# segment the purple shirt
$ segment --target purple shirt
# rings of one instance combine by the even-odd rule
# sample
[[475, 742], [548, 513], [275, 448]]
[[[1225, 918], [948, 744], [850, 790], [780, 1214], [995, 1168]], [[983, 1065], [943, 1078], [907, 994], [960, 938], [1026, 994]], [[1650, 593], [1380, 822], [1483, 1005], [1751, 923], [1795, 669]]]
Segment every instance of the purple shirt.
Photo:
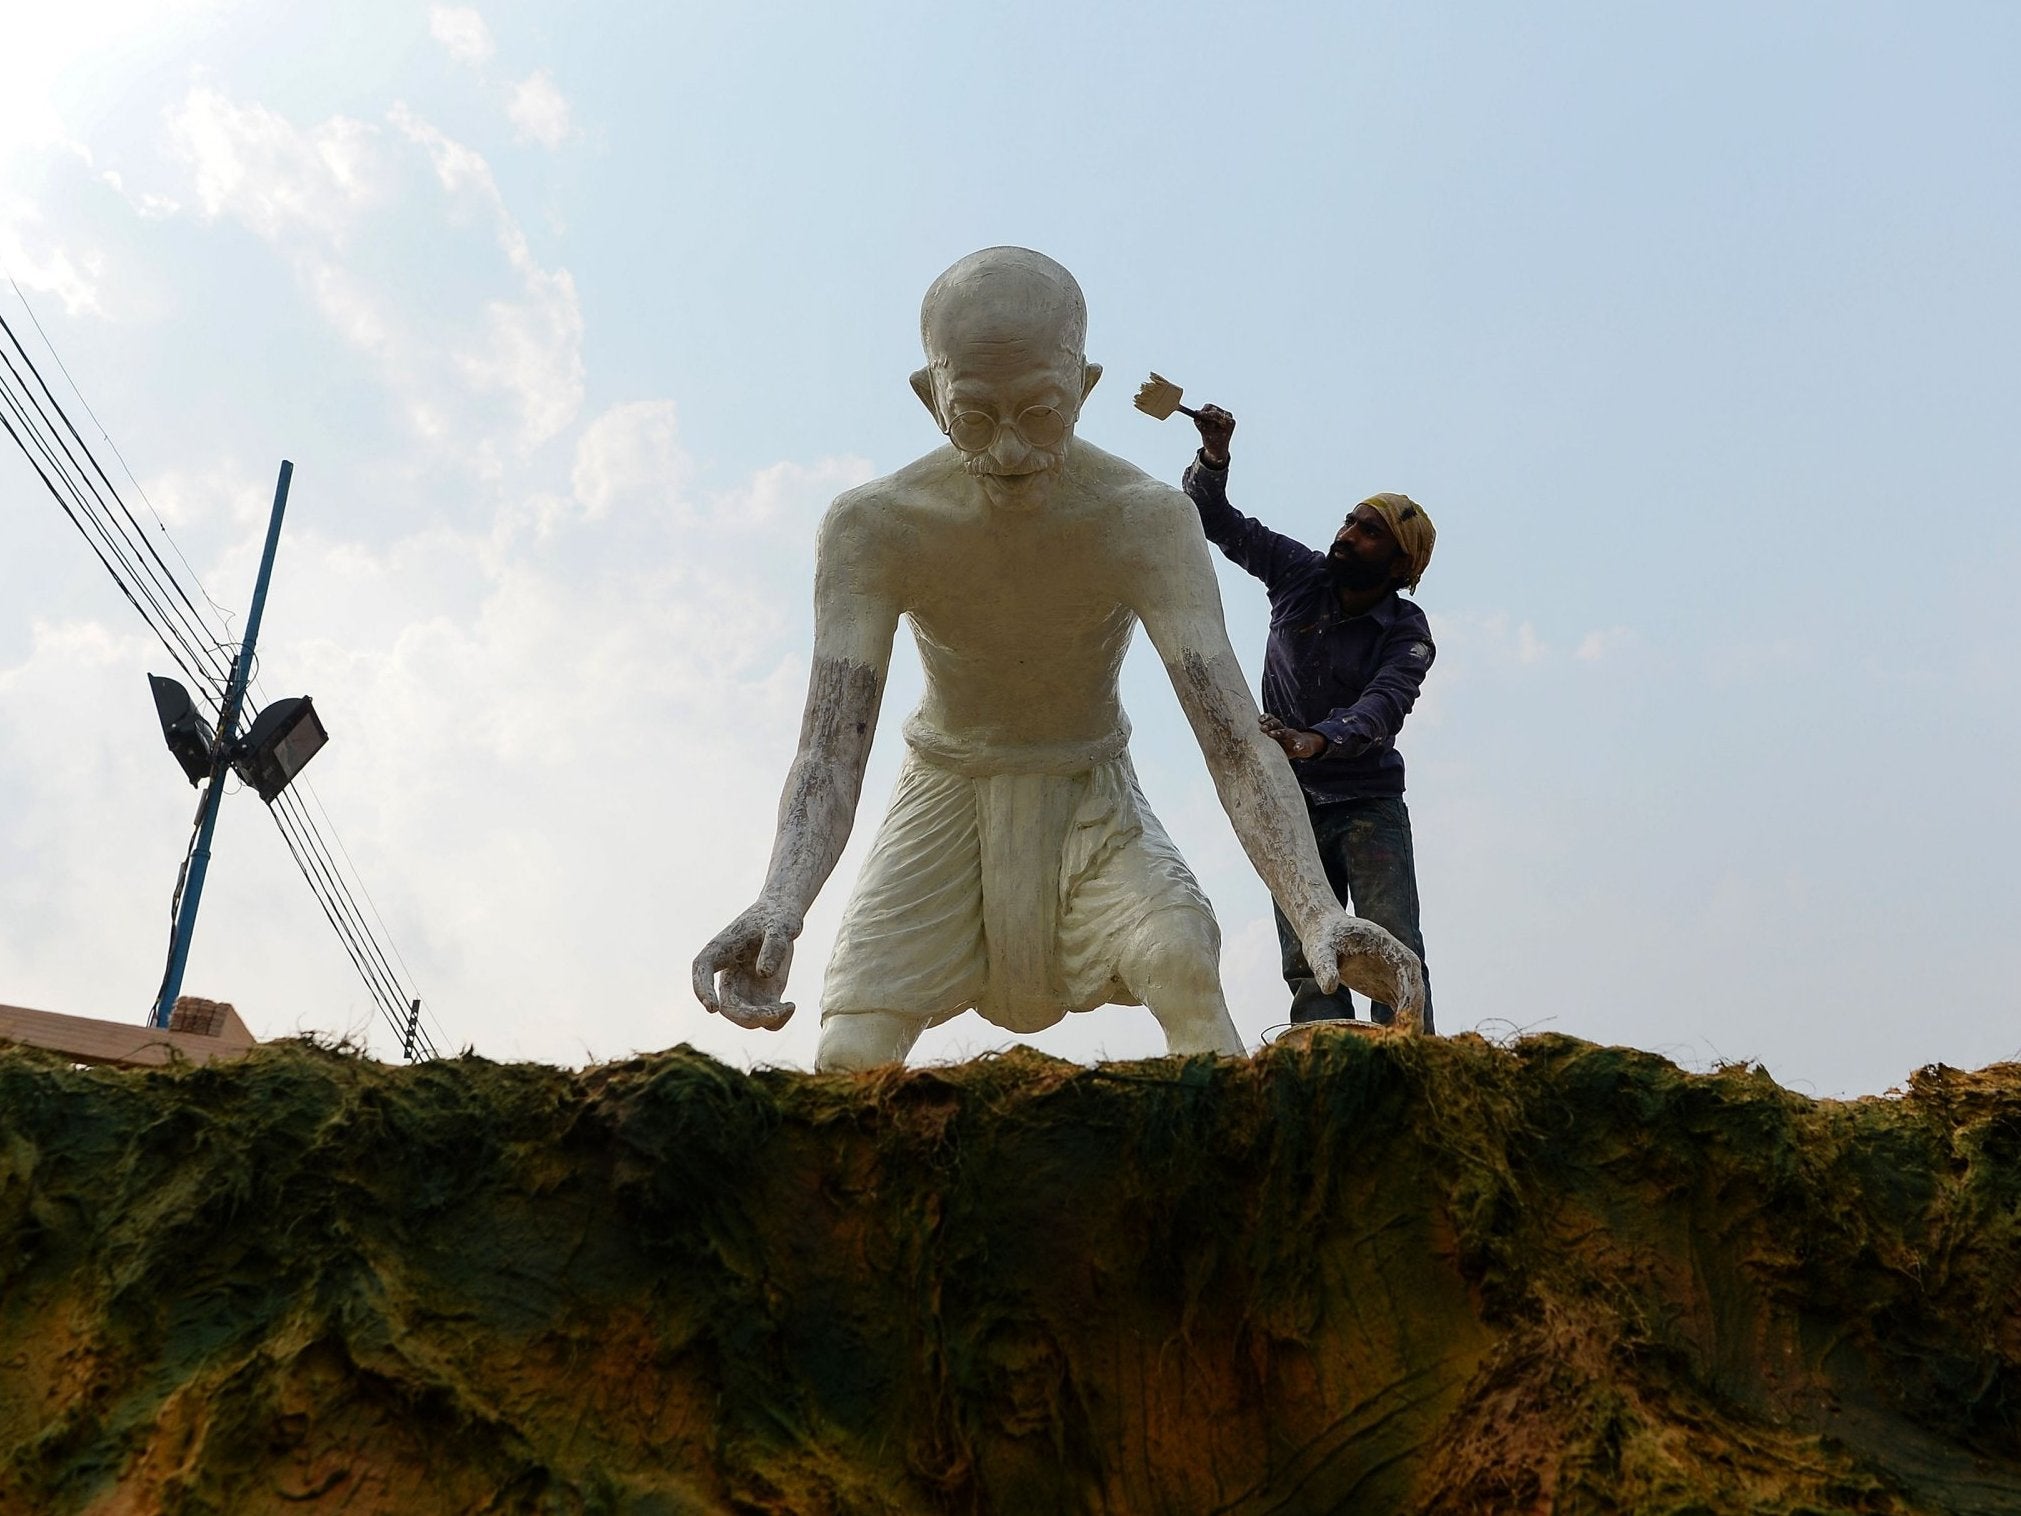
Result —
[[1292, 765], [1310, 804], [1403, 794], [1406, 770], [1394, 742], [1436, 654], [1423, 610], [1392, 591], [1367, 612], [1349, 617], [1342, 609], [1323, 553], [1275, 532], [1235, 509], [1226, 498], [1227, 468], [1211, 468], [1197, 457], [1181, 483], [1199, 511], [1204, 533], [1233, 562], [1264, 583], [1272, 614], [1261, 685], [1262, 709], [1296, 729], [1317, 731], [1329, 740], [1324, 754]]

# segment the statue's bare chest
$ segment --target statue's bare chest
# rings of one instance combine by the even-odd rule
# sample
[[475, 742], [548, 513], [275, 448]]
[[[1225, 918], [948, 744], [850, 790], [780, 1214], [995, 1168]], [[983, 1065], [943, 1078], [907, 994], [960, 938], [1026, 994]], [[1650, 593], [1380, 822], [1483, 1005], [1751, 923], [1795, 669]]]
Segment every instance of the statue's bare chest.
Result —
[[1124, 606], [1120, 569], [1083, 533], [1063, 532], [1049, 536], [1032, 532], [994, 539], [979, 533], [959, 535], [945, 543], [946, 552], [925, 555], [908, 565], [905, 608], [923, 637], [961, 656], [986, 658], [995, 653], [1023, 656], [1035, 649], [1105, 657], [1127, 642], [1135, 618]]

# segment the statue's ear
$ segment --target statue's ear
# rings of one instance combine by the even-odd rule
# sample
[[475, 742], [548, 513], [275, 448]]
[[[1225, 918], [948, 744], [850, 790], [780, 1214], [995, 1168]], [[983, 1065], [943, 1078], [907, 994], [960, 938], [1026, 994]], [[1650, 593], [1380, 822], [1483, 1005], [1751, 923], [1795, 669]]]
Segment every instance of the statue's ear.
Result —
[[937, 427], [945, 433], [947, 425], [940, 413], [935, 397], [931, 371], [930, 367], [922, 367], [911, 374], [909, 382], [914, 392], [933, 417]]
[[1093, 362], [1087, 362], [1084, 366], [1084, 377], [1082, 395], [1083, 402], [1102, 376], [1103, 369], [1101, 364]]

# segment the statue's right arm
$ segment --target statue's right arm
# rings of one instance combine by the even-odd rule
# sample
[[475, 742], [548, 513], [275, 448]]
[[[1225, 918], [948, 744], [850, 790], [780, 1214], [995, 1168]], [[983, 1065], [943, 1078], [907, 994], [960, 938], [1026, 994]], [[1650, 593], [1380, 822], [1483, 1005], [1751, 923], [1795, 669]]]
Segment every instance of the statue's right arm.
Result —
[[746, 1027], [784, 1027], [795, 1007], [782, 999], [794, 943], [804, 924], [804, 917], [847, 845], [875, 730], [899, 614], [894, 560], [879, 539], [876, 504], [856, 492], [838, 499], [822, 523], [815, 581], [815, 638], [810, 678], [797, 750], [782, 793], [771, 859], [759, 899], [704, 948], [693, 964], [693, 988], [704, 1007]]

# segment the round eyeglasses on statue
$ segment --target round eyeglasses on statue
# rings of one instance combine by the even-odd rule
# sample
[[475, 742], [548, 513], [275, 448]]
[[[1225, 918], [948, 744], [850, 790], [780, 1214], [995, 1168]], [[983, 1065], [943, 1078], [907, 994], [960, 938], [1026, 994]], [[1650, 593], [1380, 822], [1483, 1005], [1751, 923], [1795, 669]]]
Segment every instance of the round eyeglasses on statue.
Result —
[[[1068, 419], [1052, 406], [1037, 405], [1023, 409], [1009, 424], [1026, 444], [1035, 448], [1048, 449], [1056, 447], [1066, 435]], [[972, 454], [984, 453], [994, 445], [1005, 423], [981, 411], [965, 411], [955, 415], [945, 429], [950, 441], [961, 451]]]

